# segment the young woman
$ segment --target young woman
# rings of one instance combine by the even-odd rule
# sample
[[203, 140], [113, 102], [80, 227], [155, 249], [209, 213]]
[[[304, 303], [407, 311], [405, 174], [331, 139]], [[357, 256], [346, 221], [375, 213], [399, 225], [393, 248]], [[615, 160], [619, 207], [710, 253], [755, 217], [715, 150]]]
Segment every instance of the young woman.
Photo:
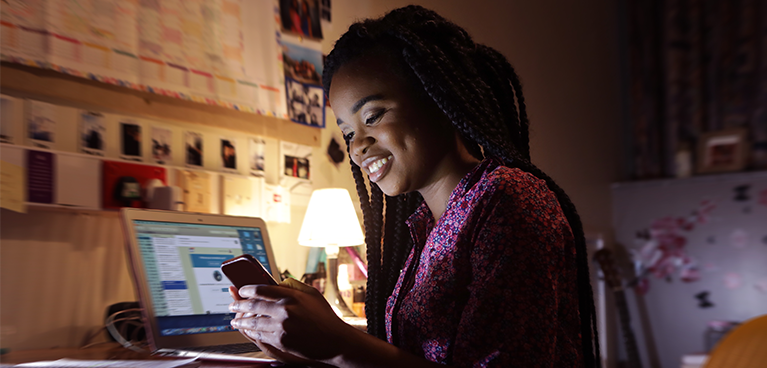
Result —
[[[364, 215], [369, 273], [366, 305], [367, 335], [339, 321], [318, 291], [304, 287], [243, 286], [230, 309], [238, 314], [231, 324], [278, 359], [312, 365], [326, 364], [347, 367], [427, 367], [433, 365], [515, 367], [590, 367], [599, 365], [595, 318], [583, 229], [573, 205], [561, 188], [530, 162], [527, 117], [519, 79], [506, 59], [492, 48], [474, 43], [464, 30], [431, 11], [413, 5], [392, 11], [382, 18], [352, 25], [327, 58], [323, 79], [330, 103], [346, 139]], [[367, 175], [371, 186], [368, 192], [363, 173]]]

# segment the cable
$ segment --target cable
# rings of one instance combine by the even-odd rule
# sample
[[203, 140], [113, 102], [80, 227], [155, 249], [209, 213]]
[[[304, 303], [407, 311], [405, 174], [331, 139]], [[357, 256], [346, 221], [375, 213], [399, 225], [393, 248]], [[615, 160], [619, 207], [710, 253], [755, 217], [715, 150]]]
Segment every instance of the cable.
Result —
[[[148, 350], [138, 345], [133, 342], [125, 339], [122, 334], [127, 331], [119, 331], [114, 323], [124, 321], [134, 321], [136, 317], [125, 317], [118, 319], [116, 317], [121, 314], [129, 312], [141, 312], [142, 308], [130, 308], [132, 309], [127, 309], [116, 312], [107, 317], [105, 321], [105, 325], [111, 336], [124, 347], [137, 352], [145, 352]], [[126, 322], [121, 325], [121, 330], [125, 328]]]

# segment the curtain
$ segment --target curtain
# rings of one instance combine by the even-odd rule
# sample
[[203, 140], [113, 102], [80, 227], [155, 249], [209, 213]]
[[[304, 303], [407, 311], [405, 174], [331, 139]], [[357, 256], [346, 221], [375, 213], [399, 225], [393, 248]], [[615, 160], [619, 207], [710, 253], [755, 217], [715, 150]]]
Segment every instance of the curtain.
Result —
[[[748, 148], [754, 158], [757, 150], [767, 150], [767, 0], [627, 0], [629, 96], [629, 122], [632, 140], [632, 161], [633, 180], [675, 176], [675, 155], [678, 150], [688, 148], [694, 153], [699, 137], [702, 133], [737, 127], [747, 128], [749, 134]], [[767, 169], [751, 165], [755, 169]]]

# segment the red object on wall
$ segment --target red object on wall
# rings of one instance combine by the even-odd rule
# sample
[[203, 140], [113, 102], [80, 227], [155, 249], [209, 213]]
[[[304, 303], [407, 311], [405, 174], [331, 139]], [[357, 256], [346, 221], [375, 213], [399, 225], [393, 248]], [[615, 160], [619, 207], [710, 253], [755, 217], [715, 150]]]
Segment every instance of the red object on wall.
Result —
[[[165, 168], [155, 166], [115, 161], [103, 161], [102, 179], [103, 183], [102, 194], [102, 207], [105, 209], [118, 209], [126, 205], [114, 197], [115, 187], [121, 177], [132, 177], [144, 188], [149, 180], [158, 179], [162, 181], [164, 185], [167, 185], [166, 172]], [[139, 200], [133, 200], [129, 207], [144, 207], [144, 203]]]

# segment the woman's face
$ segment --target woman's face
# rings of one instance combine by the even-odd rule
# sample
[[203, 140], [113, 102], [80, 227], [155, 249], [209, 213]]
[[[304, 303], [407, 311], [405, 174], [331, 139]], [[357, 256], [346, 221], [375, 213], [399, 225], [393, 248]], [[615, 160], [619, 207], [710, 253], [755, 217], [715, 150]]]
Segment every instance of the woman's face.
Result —
[[432, 100], [421, 97], [414, 91], [414, 87], [407, 83], [403, 76], [393, 71], [392, 67], [397, 61], [383, 53], [377, 52], [344, 64], [334, 75], [329, 93], [329, 100], [343, 134], [350, 140], [350, 151], [352, 159], [386, 194], [392, 196], [426, 188], [440, 179], [445, 160], [449, 160], [449, 154], [456, 151], [456, 136], [450, 122]]

